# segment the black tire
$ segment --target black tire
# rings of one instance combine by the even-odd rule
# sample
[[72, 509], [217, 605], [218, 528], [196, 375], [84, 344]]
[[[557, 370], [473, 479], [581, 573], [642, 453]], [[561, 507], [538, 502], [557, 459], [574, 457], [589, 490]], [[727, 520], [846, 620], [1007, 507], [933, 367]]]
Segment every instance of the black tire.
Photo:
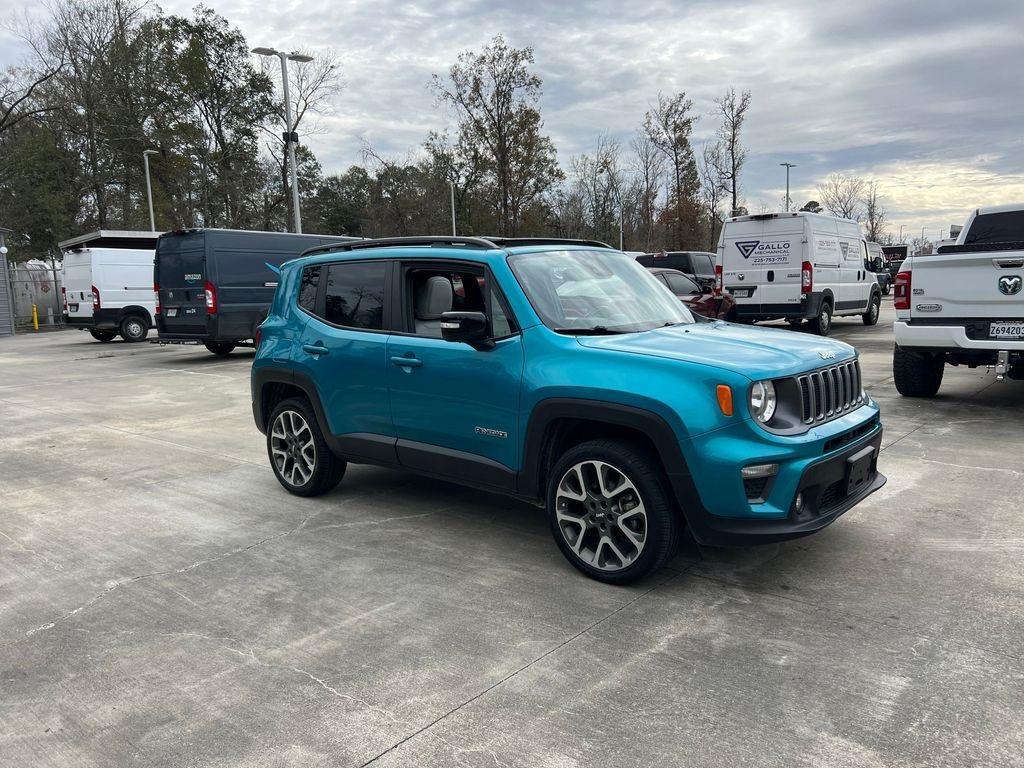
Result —
[[869, 305], [868, 310], [862, 315], [862, 319], [865, 326], [873, 326], [877, 324], [879, 318], [880, 312], [881, 299], [879, 293], [873, 293]]
[[[566, 451], [555, 463], [549, 475], [546, 491], [547, 510], [553, 536], [561, 552], [574, 567], [589, 577], [610, 584], [626, 584], [634, 582], [662, 566], [676, 551], [683, 526], [682, 520], [658, 457], [641, 445], [622, 440], [602, 439], [584, 442]], [[628, 481], [632, 488], [616, 492], [610, 497], [601, 495], [596, 482], [590, 483], [588, 501], [560, 498], [559, 491], [569, 472], [579, 465], [597, 461]], [[638, 501], [642, 503], [645, 521], [641, 548], [632, 544], [621, 528], [641, 522], [617, 524], [624, 505]], [[628, 564], [614, 556], [620, 567], [609, 569], [600, 567], [602, 554], [607, 555], [610, 548], [601, 542], [608, 537], [621, 553], [633, 556]], [[586, 560], [575, 552], [569, 538], [575, 531], [582, 552], [588, 552], [587, 544], [595, 545], [593, 554]], [[623, 519], [633, 519], [637, 513], [634, 506], [627, 509]], [[589, 477], [596, 478], [596, 474], [584, 470], [577, 478]], [[580, 520], [578, 527], [570, 522], [578, 513]], [[617, 481], [611, 490], [616, 491], [622, 484]], [[601, 509], [603, 498], [610, 500]]]
[[832, 314], [833, 310], [831, 302], [827, 300], [823, 300], [820, 307], [818, 315], [808, 321], [808, 326], [811, 332], [824, 337], [829, 335], [832, 325]]
[[232, 352], [236, 345], [231, 342], [207, 342], [203, 344], [210, 352], [218, 356], [224, 357], [228, 355]]
[[791, 318], [786, 320], [787, 323], [790, 327], [797, 328], [801, 327], [804, 322], [802, 318]]
[[[336, 456], [327, 444], [319, 427], [313, 410], [305, 399], [291, 398], [280, 402], [273, 410], [268, 420], [266, 441], [268, 458], [275, 475], [283, 487], [292, 494], [305, 497], [317, 496], [328, 492], [338, 485], [346, 471], [347, 463]], [[313, 443], [312, 468], [307, 477], [292, 471], [299, 460], [300, 453], [304, 456], [303, 465], [306, 470], [309, 466], [308, 448], [304, 449], [301, 443], [305, 430], [298, 430], [296, 441], [282, 440], [278, 435], [287, 433], [287, 428], [278, 432], [279, 418], [283, 416], [282, 426], [295, 423], [294, 416], [301, 418], [309, 432], [309, 440]], [[287, 451], [289, 455], [282, 458], [276, 451]], [[294, 483], [293, 478], [302, 481]]]
[[886, 296], [890, 295], [891, 288], [889, 284], [886, 284], [882, 289], [882, 294]]
[[112, 331], [105, 331], [90, 329], [89, 333], [96, 340], [104, 343], [112, 341], [116, 337], [116, 333]]
[[132, 343], [140, 342], [145, 340], [148, 334], [148, 325], [145, 318], [137, 315], [129, 315], [122, 320], [120, 327], [120, 334], [124, 341]]
[[894, 348], [893, 363], [894, 381], [898, 392], [902, 395], [908, 397], [930, 398], [936, 395], [941, 385], [945, 363], [944, 355], [921, 350], [905, 349], [896, 344]]

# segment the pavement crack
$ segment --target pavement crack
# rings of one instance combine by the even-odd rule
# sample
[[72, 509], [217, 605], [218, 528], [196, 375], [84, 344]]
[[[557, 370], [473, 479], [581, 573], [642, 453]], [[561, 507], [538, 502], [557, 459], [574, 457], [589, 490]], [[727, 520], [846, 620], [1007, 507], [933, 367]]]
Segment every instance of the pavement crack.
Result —
[[44, 555], [33, 549], [26, 546], [19, 541], [10, 536], [4, 532], [0, 530], [0, 536], [10, 542], [12, 546], [16, 547], [20, 551], [24, 552], [42, 561], [57, 571], [63, 571], [63, 565], [52, 561]]

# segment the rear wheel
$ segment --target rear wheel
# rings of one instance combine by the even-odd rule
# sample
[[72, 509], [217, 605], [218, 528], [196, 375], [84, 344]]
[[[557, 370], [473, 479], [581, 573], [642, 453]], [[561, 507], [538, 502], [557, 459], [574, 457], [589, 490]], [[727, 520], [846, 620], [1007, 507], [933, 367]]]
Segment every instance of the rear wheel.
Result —
[[110, 331], [103, 331], [91, 329], [90, 334], [95, 339], [102, 342], [111, 342], [115, 337], [117, 333]]
[[868, 310], [862, 316], [863, 323], [867, 326], [873, 326], [877, 324], [879, 317], [881, 300], [879, 293], [873, 294], [869, 304]]
[[944, 371], [945, 355], [903, 348], [897, 345], [894, 349], [893, 364], [894, 382], [899, 393], [903, 396], [929, 398], [936, 395], [941, 385]]
[[832, 306], [830, 302], [826, 301], [822, 301], [818, 315], [814, 318], [810, 320], [808, 324], [811, 331], [816, 334], [822, 336], [828, 336], [831, 328], [832, 320]]
[[219, 356], [226, 356], [230, 354], [236, 345], [230, 342], [207, 342], [203, 345], [212, 353]]
[[591, 578], [612, 584], [626, 584], [637, 580], [663, 565], [676, 550], [681, 522], [658, 458], [638, 444], [617, 440], [592, 440], [571, 448], [558, 460], [550, 473], [547, 490], [547, 506], [550, 526], [558, 547], [573, 566]]
[[267, 442], [268, 455], [275, 475], [283, 487], [291, 493], [301, 496], [316, 496], [328, 492], [338, 484], [344, 475], [347, 463], [334, 455], [324, 439], [312, 410], [307, 401], [296, 397], [282, 402], [275, 407], [268, 421]]
[[136, 315], [125, 317], [120, 326], [120, 334], [126, 342], [140, 342], [144, 340], [148, 334], [148, 328], [144, 319]]

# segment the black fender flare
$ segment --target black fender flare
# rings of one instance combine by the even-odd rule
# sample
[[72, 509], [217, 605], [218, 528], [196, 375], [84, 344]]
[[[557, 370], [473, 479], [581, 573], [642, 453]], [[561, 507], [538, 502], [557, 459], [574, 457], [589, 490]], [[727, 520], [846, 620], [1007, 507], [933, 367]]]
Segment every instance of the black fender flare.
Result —
[[146, 320], [148, 330], [155, 327], [154, 319], [151, 313], [146, 308], [139, 305], [130, 305], [121, 309], [118, 318], [118, 324], [124, 321], [124, 319], [130, 316], [140, 316]]

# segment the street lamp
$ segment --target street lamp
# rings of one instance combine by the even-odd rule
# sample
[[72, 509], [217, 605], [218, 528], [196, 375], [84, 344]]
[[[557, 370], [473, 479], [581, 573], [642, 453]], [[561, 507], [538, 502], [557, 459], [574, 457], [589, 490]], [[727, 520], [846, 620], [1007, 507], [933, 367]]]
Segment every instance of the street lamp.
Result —
[[784, 162], [779, 165], [786, 168], [786, 212], [789, 212], [791, 207], [790, 188], [790, 170], [798, 166], [789, 162]]
[[453, 237], [457, 235], [456, 226], [455, 192], [454, 187], [454, 182], [449, 179], [450, 193], [451, 216], [452, 234]]
[[145, 169], [146, 185], [151, 232], [156, 232], [152, 194], [150, 177], [149, 156], [158, 154], [158, 151], [149, 149], [143, 151], [143, 156]]
[[294, 145], [298, 142], [298, 134], [293, 130], [289, 91], [287, 64], [289, 60], [302, 63], [306, 63], [313, 60], [311, 56], [294, 52], [285, 52], [265, 47], [252, 48], [252, 53], [263, 56], [276, 56], [280, 59], [282, 74], [283, 93], [285, 108], [286, 131], [282, 135], [286, 142], [290, 169], [294, 218], [294, 228], [296, 233], [302, 233], [297, 173]]
[[608, 165], [602, 165], [598, 172], [599, 175], [607, 174], [612, 182], [612, 188], [615, 194], [619, 210], [619, 250], [624, 251], [623, 222], [623, 209], [621, 197], [618, 188], [617, 182]]

